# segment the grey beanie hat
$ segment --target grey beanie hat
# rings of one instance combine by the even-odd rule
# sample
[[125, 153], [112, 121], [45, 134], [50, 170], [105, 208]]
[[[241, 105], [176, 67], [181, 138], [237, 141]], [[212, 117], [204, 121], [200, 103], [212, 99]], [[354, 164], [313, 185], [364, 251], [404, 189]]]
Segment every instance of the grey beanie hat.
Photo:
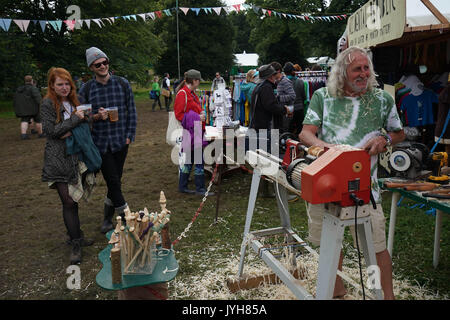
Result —
[[98, 59], [103, 58], [109, 60], [107, 56], [104, 52], [99, 49], [95, 47], [91, 47], [86, 50], [86, 59], [88, 67], [90, 67], [92, 63]]

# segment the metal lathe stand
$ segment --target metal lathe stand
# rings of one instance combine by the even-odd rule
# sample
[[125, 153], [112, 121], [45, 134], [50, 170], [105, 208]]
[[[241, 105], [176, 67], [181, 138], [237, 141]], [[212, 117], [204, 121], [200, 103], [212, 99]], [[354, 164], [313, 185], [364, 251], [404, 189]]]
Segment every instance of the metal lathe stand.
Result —
[[[288, 184], [283, 177], [283, 172], [278, 176], [265, 176], [274, 182], [278, 208], [281, 221], [281, 227], [250, 232], [251, 224], [261, 177], [261, 171], [255, 168], [252, 179], [243, 239], [241, 247], [238, 277], [243, 278], [244, 262], [247, 245], [249, 245], [274, 272], [293, 293], [299, 299], [314, 299], [313, 295], [300, 285], [293, 276], [274, 256], [269, 250], [265, 250], [258, 238], [273, 235], [286, 235], [290, 241], [295, 240], [311, 253], [317, 255], [317, 252], [307, 245], [291, 228], [287, 196], [287, 190], [300, 195], [301, 193]], [[353, 285], [358, 286], [350, 279], [337, 269], [345, 227], [355, 224], [355, 219], [341, 220], [342, 215], [335, 216], [335, 211], [331, 210], [324, 215], [321, 238], [321, 243], [316, 294], [316, 299], [332, 299], [336, 275], [337, 273], [345, 280]], [[370, 219], [368, 215], [360, 217], [358, 213], [357, 225], [359, 238], [367, 266], [376, 265], [376, 259], [373, 247]], [[376, 299], [382, 299], [381, 289], [375, 290]], [[295, 255], [292, 263], [295, 267]], [[364, 205], [359, 209], [364, 212]], [[351, 215], [349, 209], [347, 214]]]

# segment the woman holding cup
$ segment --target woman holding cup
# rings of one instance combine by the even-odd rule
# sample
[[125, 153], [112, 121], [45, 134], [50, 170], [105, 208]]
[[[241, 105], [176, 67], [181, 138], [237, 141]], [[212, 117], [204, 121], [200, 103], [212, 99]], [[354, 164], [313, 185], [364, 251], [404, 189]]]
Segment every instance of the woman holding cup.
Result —
[[[87, 196], [86, 186], [90, 192], [93, 186], [93, 173], [89, 171], [84, 162], [80, 161], [79, 154], [69, 154], [66, 141], [75, 129], [88, 121], [89, 117], [83, 109], [76, 109], [80, 104], [76, 94], [76, 87], [69, 72], [62, 68], [51, 68], [48, 73], [48, 91], [42, 102], [41, 108], [42, 126], [47, 138], [44, 155], [44, 163], [41, 181], [48, 182], [49, 188], [56, 189], [62, 203], [63, 218], [72, 247], [70, 258], [70, 264], [77, 264], [81, 262], [81, 246], [87, 246], [92, 245], [94, 241], [84, 238], [80, 225], [80, 221], [78, 213], [78, 201], [83, 196]], [[91, 133], [88, 131], [89, 139]]]
[[[195, 92], [200, 83], [201, 74], [198, 70], [190, 69], [184, 75], [184, 79], [177, 88], [177, 93], [174, 104], [175, 117], [180, 121], [184, 129], [183, 135], [181, 159], [179, 177], [179, 192], [191, 194], [195, 194], [203, 196], [206, 192], [205, 185], [203, 153], [203, 147], [207, 145], [207, 141], [203, 140], [203, 136], [205, 129], [205, 122], [206, 118], [199, 99]], [[195, 164], [194, 175], [194, 179], [196, 190], [188, 190], [188, 181], [190, 173], [194, 164]], [[195, 130], [194, 127], [201, 125], [201, 130]], [[193, 163], [198, 159], [199, 163]], [[208, 195], [214, 195], [211, 191]]]

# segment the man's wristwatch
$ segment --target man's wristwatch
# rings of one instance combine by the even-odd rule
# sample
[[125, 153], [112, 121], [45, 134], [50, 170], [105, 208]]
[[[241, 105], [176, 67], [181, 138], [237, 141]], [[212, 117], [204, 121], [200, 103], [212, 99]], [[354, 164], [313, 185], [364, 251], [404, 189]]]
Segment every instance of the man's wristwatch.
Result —
[[388, 133], [379, 133], [378, 136], [382, 136], [384, 139], [385, 137], [386, 143], [385, 147], [388, 147], [392, 145], [392, 139]]

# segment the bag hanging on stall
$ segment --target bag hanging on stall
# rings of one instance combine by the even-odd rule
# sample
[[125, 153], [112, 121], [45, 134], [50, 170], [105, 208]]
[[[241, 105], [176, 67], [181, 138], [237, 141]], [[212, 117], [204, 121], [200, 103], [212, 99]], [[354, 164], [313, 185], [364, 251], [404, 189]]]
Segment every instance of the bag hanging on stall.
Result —
[[[182, 142], [183, 128], [180, 121], [175, 117], [175, 115], [174, 111], [170, 111], [172, 112], [169, 112], [169, 119], [168, 126], [166, 134], [166, 143], [172, 146], [174, 146], [181, 143]], [[180, 90], [177, 94], [177, 95], [181, 92], [185, 92], [185, 105], [184, 112], [186, 112], [187, 104], [187, 94], [184, 90]]]
[[161, 94], [165, 97], [169, 98], [170, 96], [170, 91], [166, 89], [162, 88], [161, 90]]

